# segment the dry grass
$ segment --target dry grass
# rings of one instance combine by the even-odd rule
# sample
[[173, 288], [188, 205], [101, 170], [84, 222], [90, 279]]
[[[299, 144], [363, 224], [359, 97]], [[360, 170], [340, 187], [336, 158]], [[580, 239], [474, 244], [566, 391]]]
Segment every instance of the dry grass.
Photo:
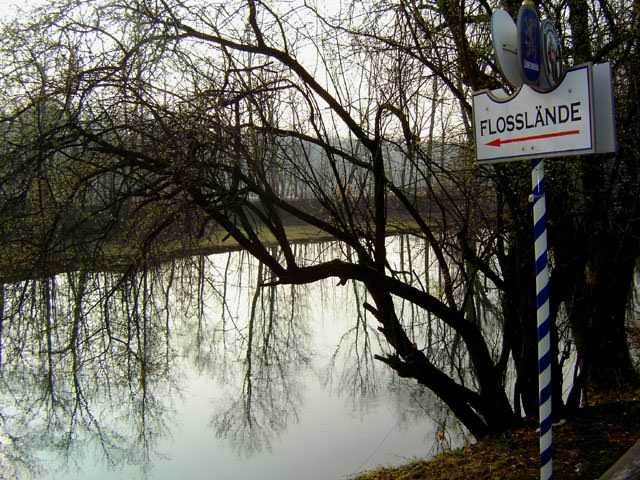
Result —
[[[554, 428], [553, 434], [554, 456], [554, 480], [569, 479], [597, 479], [640, 438], [640, 402], [636, 399], [632, 401], [604, 404], [584, 409], [562, 426]], [[535, 480], [539, 479], [538, 436], [535, 428], [526, 428], [497, 435], [459, 450], [442, 455], [430, 461], [415, 462], [396, 469], [380, 469], [358, 476], [355, 480], [524, 480]]]

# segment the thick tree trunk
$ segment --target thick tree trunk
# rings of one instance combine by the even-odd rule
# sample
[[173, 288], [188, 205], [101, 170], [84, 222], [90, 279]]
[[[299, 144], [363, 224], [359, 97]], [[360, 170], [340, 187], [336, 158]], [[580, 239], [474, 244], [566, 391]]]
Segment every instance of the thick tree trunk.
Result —
[[504, 431], [520, 424], [520, 418], [513, 411], [505, 392], [498, 369], [490, 360], [488, 350], [481, 336], [472, 335], [467, 332], [460, 332], [467, 346], [480, 389], [476, 392], [459, 384], [431, 363], [425, 354], [410, 340], [396, 315], [392, 298], [385, 285], [372, 281], [367, 283], [367, 287], [376, 303], [375, 307], [368, 304], [364, 306], [372, 312], [381, 324], [380, 331], [398, 354], [375, 357], [379, 360], [387, 364], [396, 371], [399, 376], [414, 379], [431, 390], [448, 406], [474, 437], [481, 438], [491, 432]]
[[[566, 189], [570, 182], [558, 183], [553, 201], [551, 241], [555, 259], [551, 293], [556, 295], [556, 302], [563, 301], [566, 308], [568, 324], [577, 353], [577, 360], [580, 373], [573, 386], [566, 406], [570, 409], [578, 408], [584, 392], [613, 395], [638, 380], [629, 352], [625, 327], [627, 307], [639, 250], [634, 208], [636, 201], [633, 197], [632, 188], [613, 191], [607, 189], [609, 171], [605, 160], [576, 162], [571, 166], [579, 175], [578, 194]], [[569, 210], [566, 204], [569, 197], [584, 198], [582, 208]]]
[[598, 253], [591, 258], [586, 267], [587, 272], [575, 286], [575, 295], [569, 319], [576, 345], [581, 372], [585, 377], [581, 386], [594, 393], [615, 392], [634, 384], [638, 379], [628, 348], [625, 324], [626, 318], [626, 310], [635, 270], [635, 259], [633, 255], [627, 256], [613, 245], [615, 238], [602, 242]]

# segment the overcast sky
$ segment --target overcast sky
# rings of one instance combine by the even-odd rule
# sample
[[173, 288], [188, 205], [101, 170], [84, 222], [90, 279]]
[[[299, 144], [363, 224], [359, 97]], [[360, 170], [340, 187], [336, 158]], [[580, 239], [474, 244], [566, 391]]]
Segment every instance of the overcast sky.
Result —
[[4, 18], [8, 16], [14, 16], [21, 10], [29, 10], [33, 6], [42, 3], [47, 0], [0, 0], [0, 18]]

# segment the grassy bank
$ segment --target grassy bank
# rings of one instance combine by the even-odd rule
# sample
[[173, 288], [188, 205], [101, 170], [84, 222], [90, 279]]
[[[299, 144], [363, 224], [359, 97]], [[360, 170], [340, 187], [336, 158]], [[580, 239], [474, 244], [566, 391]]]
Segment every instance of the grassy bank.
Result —
[[[213, 228], [200, 238], [194, 238], [180, 232], [164, 233], [160, 238], [146, 245], [144, 237], [137, 238], [135, 231], [123, 238], [112, 238], [95, 241], [79, 241], [67, 245], [62, 241], [54, 242], [44, 250], [35, 243], [24, 242], [14, 242], [10, 244], [0, 243], [0, 281], [8, 282], [43, 277], [58, 273], [82, 269], [93, 271], [122, 271], [132, 267], [137, 268], [142, 264], [154, 264], [191, 256], [229, 252], [240, 248], [237, 242], [223, 231]], [[307, 224], [293, 223], [285, 226], [288, 241], [292, 244], [301, 244], [335, 240], [332, 236], [317, 228]], [[412, 232], [416, 230], [416, 224], [406, 221], [390, 220], [388, 228], [389, 235]], [[272, 233], [263, 228], [258, 230], [257, 235], [266, 247], [277, 246], [278, 242]]]
[[[584, 409], [564, 424], [553, 429], [554, 458], [554, 480], [571, 479], [597, 479], [640, 438], [640, 403], [636, 394], [635, 400], [603, 404]], [[353, 480], [530, 480], [539, 480], [538, 437], [537, 429], [531, 427], [496, 435], [462, 449], [439, 456], [430, 461], [417, 461], [405, 466], [390, 469], [384, 468], [362, 474]]]

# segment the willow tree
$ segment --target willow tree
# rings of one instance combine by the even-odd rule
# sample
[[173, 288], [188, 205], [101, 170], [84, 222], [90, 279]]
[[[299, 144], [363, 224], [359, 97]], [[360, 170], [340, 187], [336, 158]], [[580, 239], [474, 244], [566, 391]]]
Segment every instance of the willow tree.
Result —
[[[637, 2], [598, 2], [590, 6], [583, 2], [545, 2], [538, 5], [541, 15], [551, 18], [562, 33], [566, 60], [569, 65], [587, 62], [611, 61], [617, 98], [619, 150], [617, 154], [558, 160], [550, 164], [551, 176], [548, 186], [552, 265], [551, 296], [555, 335], [555, 377], [562, 378], [561, 367], [571, 347], [576, 347], [578, 363], [567, 406], [575, 409], [586, 390], [606, 394], [635, 383], [638, 377], [629, 354], [625, 327], [627, 307], [634, 284], [633, 276], [638, 256], [637, 206], [638, 190], [636, 109], [638, 69], [637, 52]], [[492, 48], [487, 43], [487, 20], [495, 7], [485, 2], [468, 4], [442, 1], [417, 3], [400, 1], [379, 4], [378, 12], [395, 11], [395, 21], [390, 23], [383, 14], [371, 15], [366, 25], [340, 26], [364, 41], [360, 44], [378, 52], [401, 52], [423, 64], [447, 87], [448, 94], [459, 102], [466, 132], [470, 138], [470, 90], [508, 86], [495, 64]], [[505, 343], [518, 371], [516, 401], [532, 416], [537, 404], [537, 379], [527, 373], [535, 370], [537, 361], [535, 301], [530, 291], [533, 277], [532, 222], [528, 200], [528, 165], [507, 165], [483, 171], [495, 182], [496, 217], [492, 229], [497, 237], [484, 247], [489, 254], [482, 259], [472, 247], [459, 252], [492, 279], [502, 292]], [[562, 383], [554, 384], [557, 412], [564, 411]], [[502, 6], [516, 18], [519, 2], [507, 2]]]
[[[2, 47], [6, 163], [2, 166], [2, 194], [38, 225], [36, 237], [13, 216], [4, 216], [2, 225], [16, 234], [35, 275], [59, 264], [72, 248], [78, 259], [97, 268], [113, 260], [113, 249], [127, 246], [133, 269], [137, 260], [156, 258], [179, 238], [187, 237], [186, 248], [208, 237], [231, 238], [269, 269], [265, 285], [310, 283], [331, 277], [364, 285], [368, 296], [363, 302], [387, 346], [377, 357], [402, 376], [413, 378], [436, 393], [476, 438], [521, 423], [523, 414], [535, 417], [535, 333], [531, 228], [525, 165], [481, 169], [474, 165], [469, 124], [471, 90], [501, 84], [492, 59], [488, 28], [492, 5], [486, 2], [370, 2], [347, 5], [344, 10], [325, 11], [318, 5], [255, 1], [214, 3], [173, 0], [99, 1], [63, 1], [38, 10], [30, 20], [5, 26]], [[598, 378], [595, 358], [609, 345], [627, 352], [624, 335], [586, 335], [585, 325], [612, 325], [623, 334], [624, 308], [637, 253], [637, 172], [634, 168], [633, 137], [622, 131], [620, 153], [595, 166], [593, 159], [578, 160], [551, 182], [551, 224], [554, 315], [561, 311], [571, 331], [557, 330], [555, 346], [575, 343], [580, 357], [574, 398], [579, 398], [590, 373]], [[600, 5], [585, 20], [572, 2], [542, 6], [559, 22], [566, 18], [575, 38], [565, 38], [570, 61], [597, 58], [596, 52], [621, 53], [614, 71], [625, 102], [634, 94], [635, 25], [623, 22], [636, 4]], [[398, 267], [388, 249], [388, 236], [398, 231], [398, 223], [409, 224], [437, 269]], [[333, 259], [301, 258], [294, 253], [293, 225], [323, 232], [344, 247]], [[400, 312], [407, 303], [440, 326], [438, 338], [419, 336]], [[598, 282], [616, 280], [616, 314], [604, 315], [604, 304], [594, 291]], [[453, 366], [442, 360], [463, 348], [468, 364]], [[512, 358], [516, 368], [515, 395], [511, 398], [507, 370]], [[629, 357], [612, 360], [611, 369], [629, 373]], [[573, 48], [584, 40], [593, 46], [587, 57]], [[579, 30], [599, 18], [600, 9], [607, 14], [605, 24]], [[637, 106], [617, 110], [634, 119]], [[584, 242], [584, 231], [600, 232]], [[555, 390], [562, 388], [562, 376], [556, 376]], [[611, 188], [593, 190], [593, 182]], [[83, 241], [70, 242], [70, 232]], [[580, 249], [570, 246], [579, 237]]]

